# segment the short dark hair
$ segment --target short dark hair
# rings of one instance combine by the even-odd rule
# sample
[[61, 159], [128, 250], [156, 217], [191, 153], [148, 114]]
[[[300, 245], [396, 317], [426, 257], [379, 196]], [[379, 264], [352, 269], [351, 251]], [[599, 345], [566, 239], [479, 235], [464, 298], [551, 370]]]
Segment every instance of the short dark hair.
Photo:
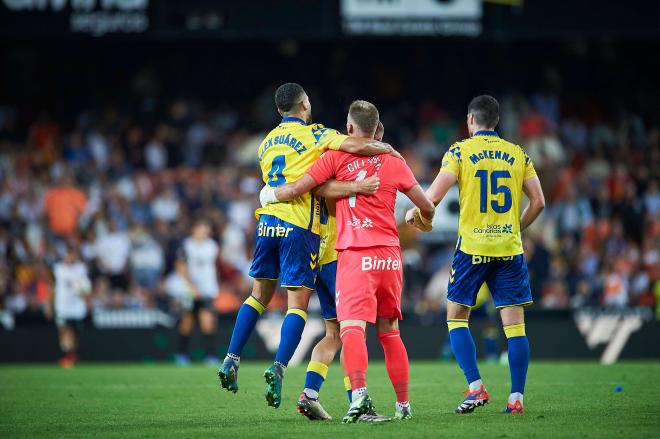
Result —
[[364, 133], [374, 134], [377, 128], [379, 120], [379, 113], [376, 107], [372, 103], [362, 100], [356, 100], [349, 106], [349, 114], [351, 118]]
[[278, 87], [275, 93], [275, 103], [278, 109], [283, 112], [290, 112], [293, 106], [301, 102], [302, 95], [306, 93], [305, 92], [302, 86], [296, 83], [285, 83]]
[[499, 120], [499, 103], [494, 97], [487, 95], [482, 95], [474, 98], [472, 100], [468, 106], [468, 114], [472, 113], [475, 117], [476, 123], [480, 126], [488, 128], [494, 128], [497, 124]]

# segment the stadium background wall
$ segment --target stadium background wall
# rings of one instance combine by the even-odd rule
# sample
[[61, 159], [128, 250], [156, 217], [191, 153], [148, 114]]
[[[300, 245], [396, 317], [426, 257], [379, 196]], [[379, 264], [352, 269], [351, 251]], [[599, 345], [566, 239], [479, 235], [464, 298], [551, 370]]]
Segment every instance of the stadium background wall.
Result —
[[[159, 327], [143, 329], [97, 329], [89, 321], [81, 329], [80, 354], [82, 361], [136, 361], [151, 362], [171, 360], [176, 346], [177, 332], [175, 328]], [[532, 349], [532, 357], [538, 359], [599, 359], [620, 328], [616, 324], [600, 334], [601, 341], [593, 349], [589, 348], [586, 335], [581, 334], [572, 312], [551, 312], [540, 311], [527, 313], [527, 331]], [[19, 322], [13, 330], [0, 329], [0, 362], [55, 362], [59, 355], [56, 329], [54, 324], [38, 323], [31, 324]], [[443, 342], [447, 334], [444, 322], [436, 321], [430, 324], [412, 317], [401, 322], [401, 331], [411, 359], [440, 359]], [[647, 321], [629, 334], [618, 359], [660, 359], [660, 321]], [[261, 337], [255, 332], [246, 347], [243, 358], [260, 360], [271, 359], [273, 355]], [[219, 355], [224, 355], [229, 339], [235, 315], [220, 316], [217, 342]], [[370, 358], [383, 359], [382, 350], [374, 333], [371, 329], [368, 336]], [[195, 333], [192, 342], [192, 359], [203, 359], [201, 337]], [[483, 352], [480, 336], [486, 321], [474, 321], [471, 325], [479, 350]], [[501, 350], [506, 349], [505, 339], [502, 333], [499, 341]], [[309, 358], [309, 352], [304, 352], [304, 357]], [[602, 315], [595, 318], [608, 318]]]

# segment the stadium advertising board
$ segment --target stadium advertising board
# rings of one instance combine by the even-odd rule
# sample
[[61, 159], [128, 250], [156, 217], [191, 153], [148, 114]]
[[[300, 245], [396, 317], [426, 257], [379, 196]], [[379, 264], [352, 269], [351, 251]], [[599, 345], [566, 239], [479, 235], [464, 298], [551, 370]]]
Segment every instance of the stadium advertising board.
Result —
[[[636, 309], [585, 309], [575, 313], [568, 311], [531, 311], [526, 315], [528, 336], [534, 347], [533, 359], [585, 359], [596, 360], [605, 365], [628, 359], [656, 359], [660, 357], [660, 322], [655, 320], [649, 311]], [[176, 319], [162, 311], [112, 310], [95, 312], [81, 330], [80, 355], [86, 361], [170, 361], [177, 343]], [[28, 322], [14, 321], [10, 314], [0, 312], [0, 362], [55, 361], [59, 355], [56, 326], [50, 322]], [[401, 322], [402, 334], [411, 359], [439, 359], [447, 331], [444, 318], [430, 322], [410, 316]], [[271, 359], [279, 344], [280, 329], [284, 316], [272, 312], [266, 319], [261, 319], [244, 352], [246, 358], [263, 360]], [[309, 355], [315, 343], [325, 332], [323, 321], [315, 318], [308, 321], [299, 346], [290, 364], [302, 364]], [[220, 315], [216, 341], [220, 354], [224, 355], [235, 318], [234, 314]], [[368, 337], [369, 348], [375, 359], [382, 359], [382, 352], [377, 336], [372, 332]], [[478, 343], [488, 321], [478, 319], [470, 324]], [[507, 350], [504, 334], [498, 336], [499, 351]], [[199, 333], [193, 337], [192, 346], [203, 344]], [[193, 358], [203, 359], [202, 350], [193, 349]]]
[[0, 4], [4, 17], [8, 22], [4, 24], [17, 32], [38, 33], [49, 34], [67, 32], [98, 37], [110, 34], [138, 34], [146, 32], [149, 28], [149, 19], [148, 12], [150, 1], [146, 0], [1, 0]]
[[437, 35], [478, 37], [482, 31], [482, 0], [341, 0], [341, 15], [343, 31], [347, 34], [354, 35]]

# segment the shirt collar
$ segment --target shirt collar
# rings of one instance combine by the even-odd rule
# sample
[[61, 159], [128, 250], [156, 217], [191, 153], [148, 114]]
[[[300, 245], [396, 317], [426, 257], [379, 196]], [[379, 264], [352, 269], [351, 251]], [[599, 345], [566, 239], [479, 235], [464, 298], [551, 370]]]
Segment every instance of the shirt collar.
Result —
[[474, 136], [481, 136], [479, 135], [486, 136], [492, 136], [499, 137], [498, 133], [496, 131], [492, 130], [481, 130], [474, 133]]
[[295, 122], [299, 123], [303, 125], [307, 125], [305, 121], [297, 117], [284, 117], [281, 122], [282, 123], [288, 123]]

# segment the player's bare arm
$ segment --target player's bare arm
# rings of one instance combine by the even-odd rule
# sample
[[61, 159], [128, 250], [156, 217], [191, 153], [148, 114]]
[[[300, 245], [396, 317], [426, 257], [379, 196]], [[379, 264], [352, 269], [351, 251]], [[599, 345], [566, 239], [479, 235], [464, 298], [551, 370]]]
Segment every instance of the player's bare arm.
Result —
[[443, 170], [441, 170], [438, 174], [433, 182], [426, 192], [426, 196], [437, 206], [442, 200], [448, 191], [451, 186], [456, 183], [457, 179], [456, 175], [450, 172]]
[[[343, 182], [331, 180], [318, 187], [322, 190], [316, 193], [320, 196], [331, 198], [342, 198], [358, 194], [370, 195], [376, 192], [380, 183], [378, 176], [372, 176], [360, 182], [355, 181], [351, 182]], [[288, 201], [310, 191], [317, 186], [317, 182], [308, 174], [306, 174], [295, 182], [285, 184], [276, 188], [265, 186], [260, 193], [260, 200], [262, 205], [270, 204], [275, 202]]]
[[[436, 207], [444, 197], [449, 189], [457, 180], [457, 176], [450, 172], [441, 170], [434, 181], [425, 193], [425, 197]], [[417, 208], [411, 208], [406, 214], [405, 219], [407, 223], [413, 225], [421, 230], [428, 231], [429, 226], [424, 226], [421, 218], [417, 218]], [[422, 213], [420, 208], [419, 211]]]
[[410, 220], [407, 212], [406, 217], [406, 222], [424, 231], [432, 231], [432, 223], [435, 212], [435, 206], [431, 200], [427, 196], [422, 189], [420, 185], [415, 185], [404, 193], [413, 203], [416, 207], [410, 210]]
[[380, 185], [380, 180], [378, 176], [373, 175], [361, 181], [346, 181], [330, 180], [319, 186], [313, 190], [314, 194], [321, 197], [331, 199], [338, 199], [353, 196], [358, 194], [371, 195], [377, 191]]
[[520, 225], [521, 231], [524, 230], [535, 221], [535, 220], [545, 208], [545, 199], [538, 176], [534, 176], [523, 181], [523, 191], [529, 200], [529, 203], [522, 212], [520, 220]]
[[339, 149], [344, 152], [367, 156], [372, 156], [382, 154], [390, 154], [403, 160], [403, 158], [390, 144], [370, 138], [355, 137], [351, 136], [344, 140]]

